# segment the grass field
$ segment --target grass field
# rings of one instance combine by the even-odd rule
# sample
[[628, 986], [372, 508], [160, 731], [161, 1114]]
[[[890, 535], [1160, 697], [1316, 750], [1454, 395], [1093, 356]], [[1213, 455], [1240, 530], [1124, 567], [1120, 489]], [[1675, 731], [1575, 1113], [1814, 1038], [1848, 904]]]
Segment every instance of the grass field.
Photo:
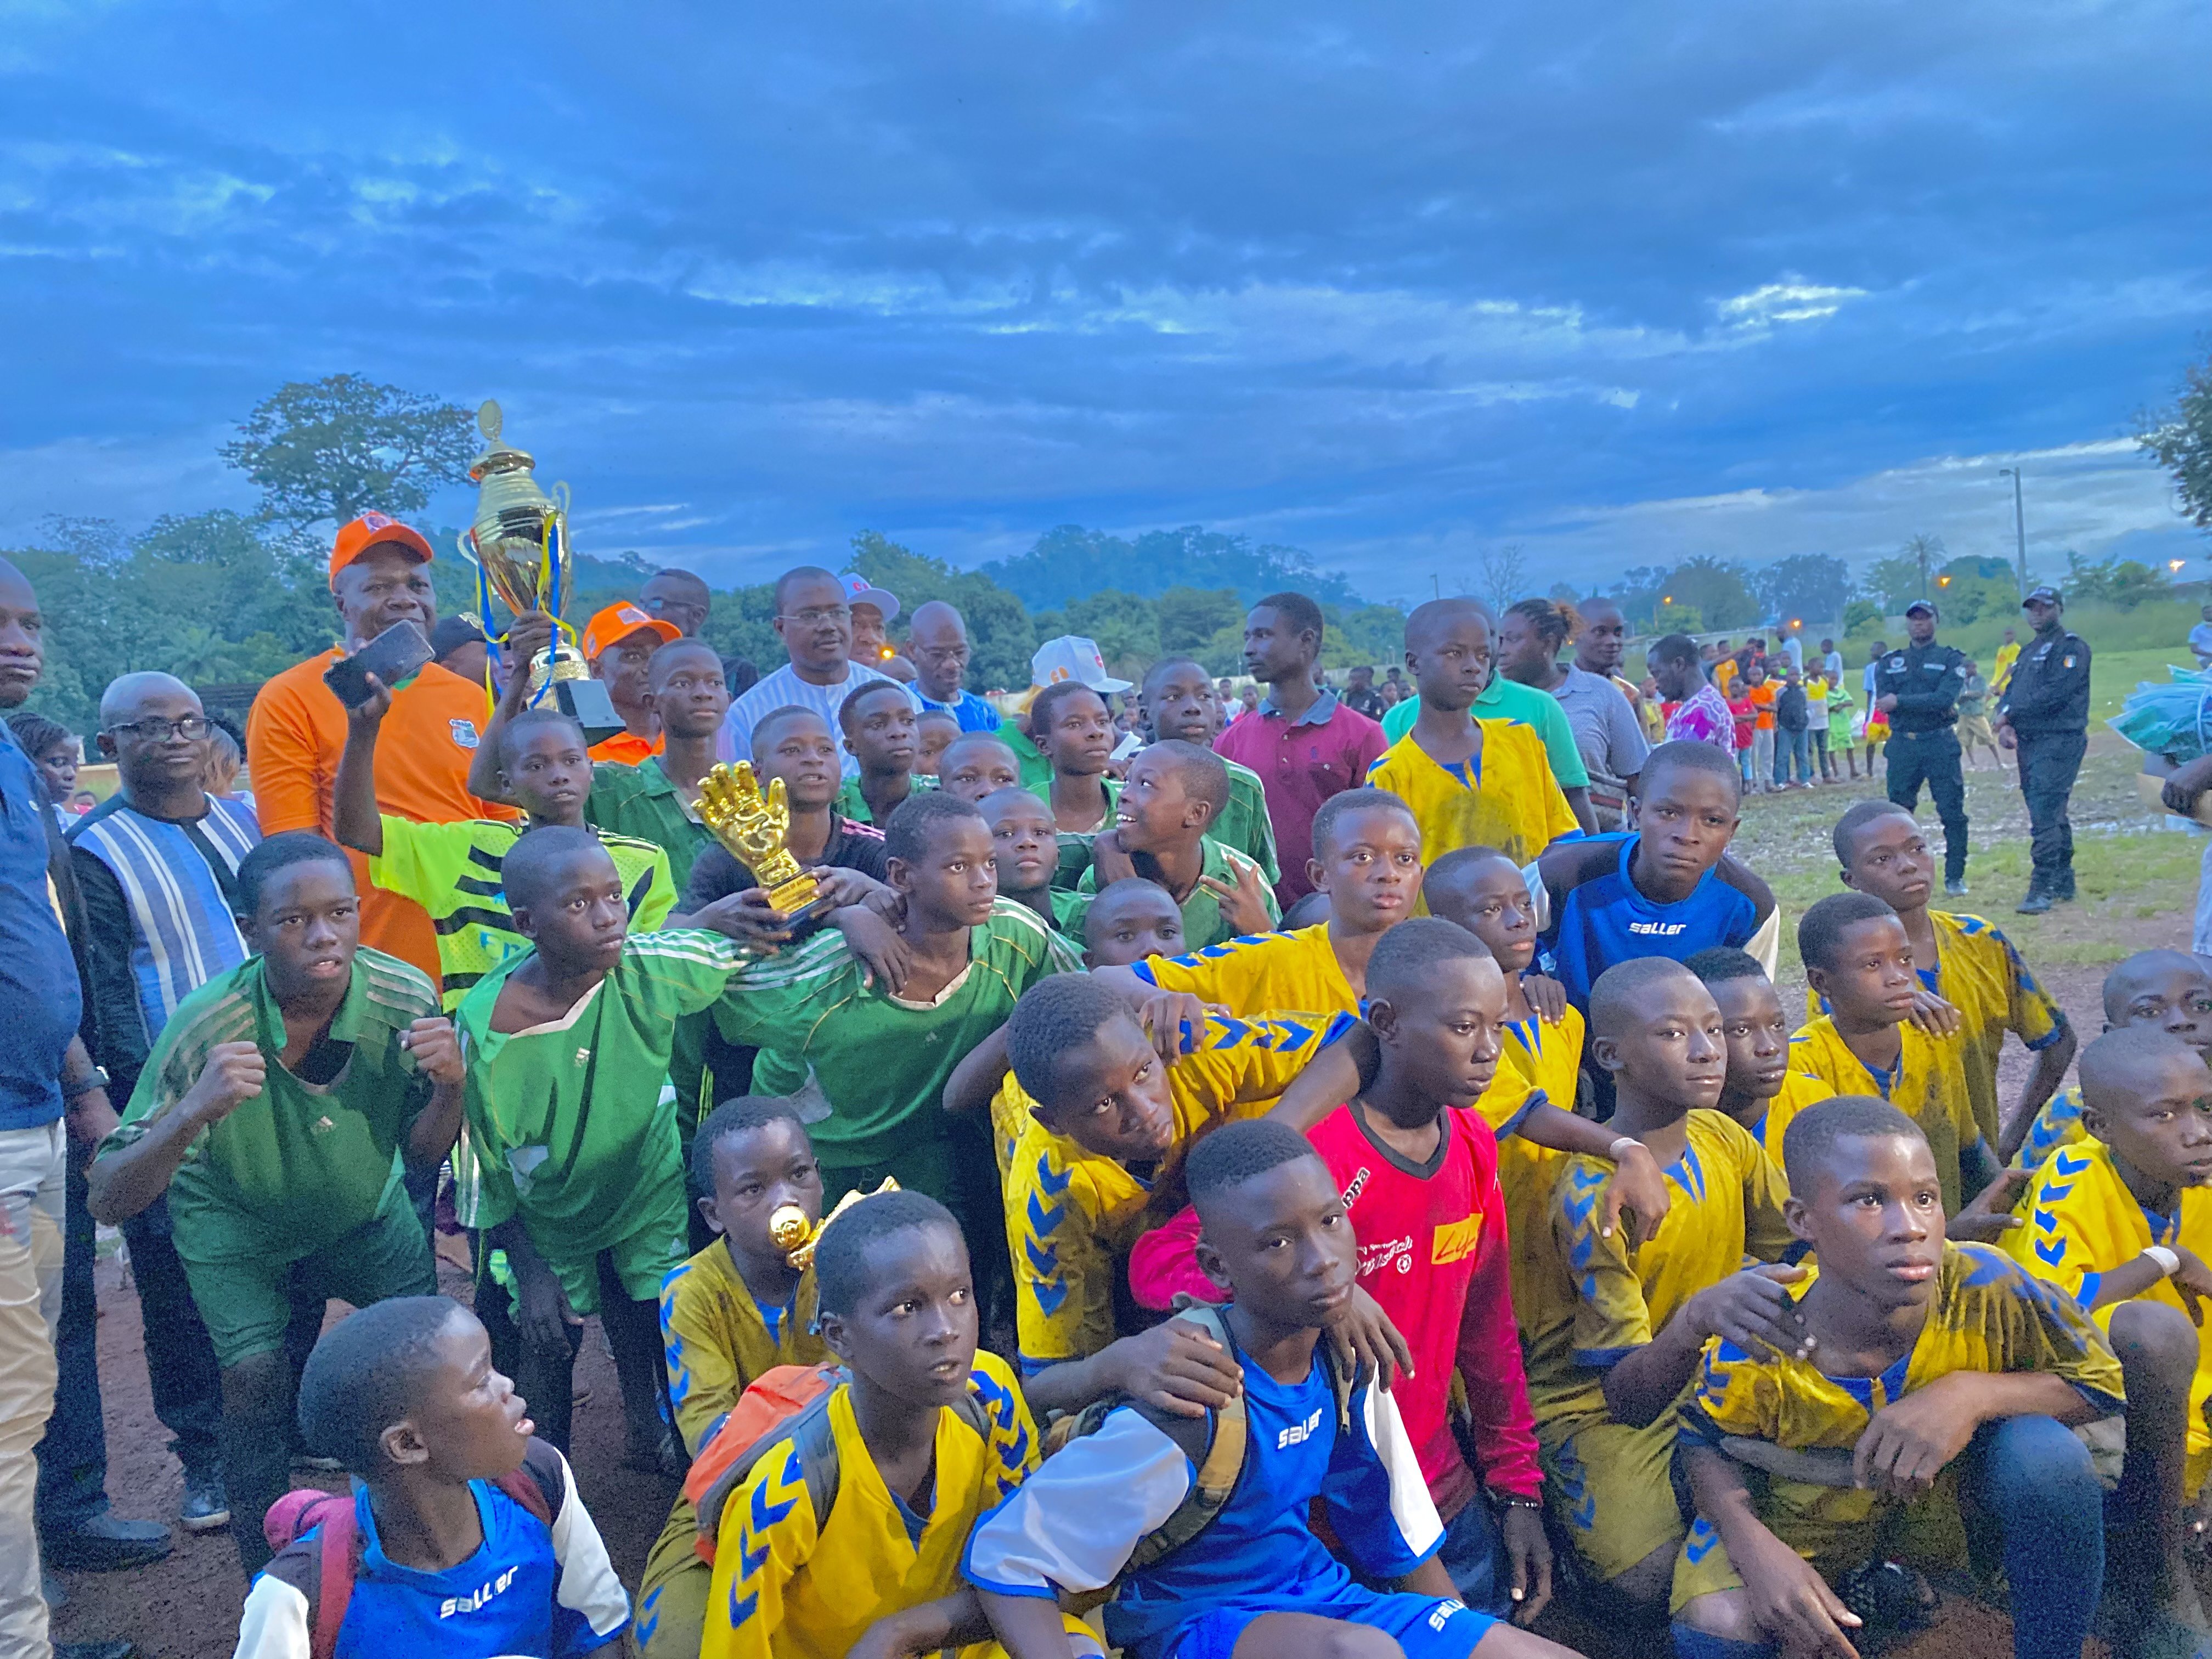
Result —
[[[2036, 964], [2096, 966], [2117, 961], [2141, 946], [2146, 921], [2192, 910], [2204, 840], [2197, 835], [2169, 830], [2163, 817], [2142, 806], [2134, 779], [2141, 766], [2137, 751], [2099, 727], [2071, 801], [2080, 902], [2040, 916], [2017, 916], [2012, 908], [2026, 889], [2030, 868], [2027, 821], [2014, 773], [1988, 769], [1966, 772], [1970, 828], [1969, 897], [1950, 908], [1985, 915], [2002, 927]], [[1793, 922], [1810, 903], [1838, 889], [1837, 866], [1829, 840], [1832, 824], [1850, 802], [1879, 794], [1881, 787], [1862, 779], [1860, 784], [1747, 799], [1735, 850], [1775, 888], [1784, 914], [1782, 963], [1784, 977], [1798, 981]], [[1930, 800], [1923, 792], [1918, 814], [1938, 854], [1942, 842]]]

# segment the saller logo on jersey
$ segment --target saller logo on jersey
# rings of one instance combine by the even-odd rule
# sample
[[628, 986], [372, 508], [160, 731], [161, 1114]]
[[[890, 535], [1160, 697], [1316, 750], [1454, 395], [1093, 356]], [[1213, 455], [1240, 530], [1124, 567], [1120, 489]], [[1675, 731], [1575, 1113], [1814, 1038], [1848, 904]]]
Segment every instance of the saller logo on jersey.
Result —
[[1322, 1419], [1324, 1408], [1318, 1407], [1303, 1423], [1294, 1424], [1280, 1431], [1276, 1443], [1279, 1450], [1303, 1443], [1310, 1437], [1318, 1429]]
[[1687, 923], [1631, 922], [1627, 927], [1631, 933], [1656, 937], [1673, 937], [1685, 932]]

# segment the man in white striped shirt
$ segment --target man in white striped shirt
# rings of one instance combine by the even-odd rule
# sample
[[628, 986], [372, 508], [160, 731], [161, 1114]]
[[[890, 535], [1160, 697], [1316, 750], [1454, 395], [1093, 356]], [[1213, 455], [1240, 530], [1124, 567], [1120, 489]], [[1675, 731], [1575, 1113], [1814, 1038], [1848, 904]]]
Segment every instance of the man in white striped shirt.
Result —
[[[891, 678], [848, 659], [854, 620], [845, 586], [835, 574], [818, 567], [799, 567], [784, 574], [776, 583], [774, 627], [787, 649], [788, 663], [768, 674], [732, 703], [724, 720], [716, 751], [720, 761], [750, 760], [752, 727], [763, 716], [781, 707], [799, 706], [818, 712], [833, 732], [839, 729], [838, 714], [847, 697], [861, 686]], [[858, 777], [858, 759], [848, 752], [841, 757], [844, 776]]]

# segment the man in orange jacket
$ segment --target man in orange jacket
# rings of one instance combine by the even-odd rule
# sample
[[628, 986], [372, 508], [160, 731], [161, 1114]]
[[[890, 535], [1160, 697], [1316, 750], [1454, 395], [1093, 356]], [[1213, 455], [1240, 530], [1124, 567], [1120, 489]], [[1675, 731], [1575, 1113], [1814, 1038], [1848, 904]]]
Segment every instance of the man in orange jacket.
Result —
[[[328, 581], [344, 631], [342, 643], [281, 673], [264, 685], [249, 715], [246, 748], [252, 791], [264, 835], [303, 828], [333, 834], [332, 793], [348, 729], [345, 708], [321, 677], [333, 662], [358, 650], [398, 621], [412, 621], [428, 635], [437, 621], [429, 566], [433, 548], [421, 533], [379, 513], [367, 513], [336, 533]], [[431, 662], [397, 688], [383, 730], [376, 789], [380, 811], [422, 823], [517, 816], [517, 808], [482, 801], [465, 787], [469, 767], [489, 711], [485, 690]], [[362, 855], [353, 854], [356, 885], [362, 899], [362, 944], [404, 958], [438, 981], [439, 959], [430, 920], [418, 904], [372, 885]]]

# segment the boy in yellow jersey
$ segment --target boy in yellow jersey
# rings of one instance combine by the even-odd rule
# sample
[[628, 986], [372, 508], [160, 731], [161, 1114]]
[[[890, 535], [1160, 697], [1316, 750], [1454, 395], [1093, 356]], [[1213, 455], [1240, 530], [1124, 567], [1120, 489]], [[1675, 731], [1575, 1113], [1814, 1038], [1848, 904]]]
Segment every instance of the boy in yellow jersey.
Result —
[[[2013, 945], [2000, 930], [1980, 917], [1930, 909], [1936, 866], [1925, 838], [1911, 811], [1883, 800], [1857, 802], [1841, 816], [1832, 835], [1844, 885], [1881, 899], [1894, 909], [1913, 947], [1915, 968], [1924, 988], [1956, 1011], [1963, 1073], [1977, 1127], [1991, 1147], [2001, 1145], [2000, 1123], [2030, 1123], [2061, 1084], [2078, 1047], [2076, 1036], [2055, 1000], [2039, 985]], [[2030, 1074], [2010, 1114], [2000, 1113], [1996, 1067], [2008, 1031], [2035, 1057]]]
[[[1520, 869], [1492, 848], [1462, 848], [1446, 854], [1428, 867], [1422, 887], [1431, 915], [1460, 924], [1480, 939], [1504, 975], [1506, 1017], [1499, 1030], [1504, 1066], [1566, 1112], [1573, 1111], [1579, 1090], [1584, 1035], [1583, 1015], [1565, 1000], [1555, 981], [1538, 981], [1550, 988], [1553, 1012], [1547, 1016], [1528, 994], [1525, 974], [1537, 951], [1534, 908]], [[1533, 1285], [1553, 1183], [1567, 1154], [1519, 1133], [1506, 1133], [1498, 1144], [1498, 1176], [1507, 1205], [1508, 1232], [1516, 1291], [1525, 1295]]]
[[[1832, 894], [1810, 907], [1798, 923], [1799, 946], [1809, 987], [1832, 1011], [1810, 1021], [1790, 1039], [1790, 1067], [1821, 1080], [1838, 1094], [1876, 1096], [1894, 1103], [1920, 1127], [1935, 1155], [1954, 1237], [1990, 1238], [2016, 1222], [2000, 1213], [2021, 1183], [2004, 1178], [1971, 1112], [1959, 1038], [1932, 1036], [1911, 1020], [1920, 988], [1911, 941], [1889, 904], [1869, 893]], [[1969, 1210], [1965, 1202], [1969, 1194], [1980, 1194]]]
[[[795, 1205], [811, 1224], [822, 1213], [823, 1181], [806, 1131], [789, 1102], [769, 1097], [746, 1097], [724, 1103], [706, 1118], [690, 1149], [701, 1210], [714, 1240], [670, 1273], [660, 1291], [660, 1321], [674, 1425], [688, 1455], [696, 1457], [753, 1380], [778, 1365], [817, 1364], [830, 1352], [815, 1331], [816, 1283], [812, 1267], [795, 1270], [769, 1237], [769, 1218], [781, 1206]], [[640, 1578], [636, 1632], [646, 1659], [678, 1659], [698, 1653], [712, 1571], [696, 1552], [697, 1514], [690, 1498], [679, 1496]]]
[[[1091, 902], [1084, 919], [1084, 963], [1088, 967], [1126, 965], [1151, 957], [1176, 954], [1182, 948], [1182, 910], [1162, 887], [1137, 877], [1115, 882]], [[1007, 1061], [1006, 1028], [1003, 1024], [965, 1057], [945, 1087], [944, 1105], [948, 1113], [965, 1114], [987, 1105], [1002, 1188], [1014, 1147], [1030, 1124], [1032, 1103]], [[1000, 792], [994, 799], [1019, 796], [1038, 805], [1024, 791]]]
[[1695, 953], [1684, 964], [1705, 984], [1720, 1010], [1728, 1051], [1727, 1077], [1717, 1109], [1747, 1128], [1772, 1158], [1778, 1154], [1789, 1122], [1803, 1109], [1835, 1093], [1825, 1081], [1790, 1069], [1790, 1027], [1778, 994], [1756, 957], [1733, 947], [1714, 947]]
[[[2212, 979], [2201, 958], [2183, 951], [2153, 949], [2126, 957], [2109, 972], [2102, 986], [2106, 1030], [2136, 1029], [2158, 1030], [2201, 1053], [2212, 1048]], [[2083, 1139], [2081, 1091], [2071, 1085], [2054, 1096], [2031, 1121], [2016, 1120], [2008, 1126], [1998, 1152], [2013, 1166], [2031, 1170], [2039, 1169], [2055, 1150]]]
[[[2092, 1042], [2081, 1061], [2083, 1121], [2090, 1138], [2057, 1149], [2039, 1170], [2025, 1210], [2032, 1223], [2005, 1241], [2009, 1252], [2029, 1271], [2057, 1285], [2108, 1329], [2117, 1310], [2142, 1303], [2164, 1304], [2202, 1320], [2202, 1298], [2212, 1295], [2212, 1077], [2202, 1052], [2156, 1030], [2122, 1029]], [[2186, 1497], [2196, 1498], [2212, 1465], [2212, 1431], [2204, 1411], [2212, 1393], [2212, 1341], [2199, 1327], [2191, 1335], [2190, 1373], [2178, 1382], [2188, 1395]]]
[[[524, 807], [521, 820], [474, 819], [443, 823], [420, 823], [379, 812], [375, 785], [376, 744], [392, 695], [379, 684], [364, 702], [349, 711], [349, 733], [333, 784], [333, 838], [368, 856], [374, 884], [416, 902], [428, 913], [436, 934], [444, 1006], [450, 1012], [492, 969], [530, 944], [516, 927], [502, 886], [502, 860], [521, 835], [550, 823], [581, 827], [594, 772], [580, 726], [558, 710], [527, 710], [505, 721], [497, 733], [500, 796]], [[635, 932], [659, 927], [676, 902], [667, 853], [652, 842], [594, 830], [615, 863]]]
[[[1778, 1352], [1722, 1337], [1706, 1343], [1695, 1394], [1681, 1410], [1681, 1462], [1698, 1511], [1673, 1581], [1675, 1653], [1684, 1659], [1755, 1659], [1779, 1652], [1841, 1656], [1896, 1630], [1868, 1630], [1835, 1587], [1844, 1576], [1890, 1559], [1954, 1563], [1964, 1542], [1976, 1561], [2006, 1569], [2016, 1659], [2077, 1659], [2102, 1592], [2107, 1638], [2119, 1656], [2204, 1653], [2203, 1621], [2179, 1553], [2180, 1399], [2157, 1382], [2191, 1346], [2186, 1320], [2175, 1310], [2132, 1303], [2116, 1321], [2112, 1346], [2074, 1302], [1989, 1246], [1948, 1243], [1935, 1161], [1917, 1126], [1886, 1102], [1850, 1096], [1818, 1103], [1797, 1117], [1785, 1138], [1790, 1231], [1813, 1250], [1818, 1273], [1791, 1303], [1811, 1352]], [[2118, 1492], [2106, 1498], [2082, 1443], [2066, 1426], [2120, 1412], [2125, 1401], [2127, 1449]]]
[[1621, 1230], [1604, 1231], [1596, 1192], [1611, 1171], [1600, 1161], [1579, 1157], [1566, 1163], [1553, 1188], [1541, 1262], [1528, 1297], [1516, 1297], [1548, 1503], [1594, 1582], [1634, 1607], [1662, 1605], [1685, 1529], [1669, 1481], [1674, 1403], [1691, 1381], [1700, 1350], [1711, 1336], [1796, 1348], [1785, 1285], [1804, 1278], [1803, 1269], [1769, 1267], [1740, 1270], [1747, 1257], [1773, 1263], [1787, 1244], [1782, 1174], [1747, 1131], [1716, 1109], [1726, 1078], [1726, 1048], [1715, 1000], [1683, 965], [1662, 957], [1644, 957], [1617, 964], [1600, 976], [1590, 995], [1590, 1055], [1613, 1076], [1617, 1109], [1606, 1128], [1639, 1141], [1664, 1169], [1673, 1203], [1653, 1237], [1636, 1249]]
[[1405, 624], [1405, 653], [1419, 686], [1420, 710], [1413, 728], [1370, 767], [1367, 782], [1405, 799], [1419, 828], [1425, 855], [1431, 861], [1455, 848], [1478, 845], [1495, 848], [1517, 865], [1528, 863], [1557, 839], [1579, 834], [1579, 825], [1554, 775], [1543, 741], [1533, 728], [1510, 720], [1476, 720], [1468, 713], [1493, 672], [1489, 619], [1474, 599], [1450, 597], [1416, 606]]
[[1030, 988], [1005, 1027], [1006, 1053], [1031, 1113], [1014, 1147], [1004, 1190], [1023, 1372], [1041, 1409], [1072, 1390], [1082, 1400], [1100, 1396], [1111, 1388], [1114, 1364], [1133, 1344], [1117, 1340], [1116, 1294], [1130, 1243], [1182, 1207], [1180, 1165], [1192, 1142], [1224, 1121], [1262, 1115], [1322, 1048], [1352, 1023], [1350, 1017], [1281, 1013], [1241, 1018], [1207, 1014], [1204, 1029], [1186, 1034], [1182, 1055], [1165, 1065], [1121, 991], [1088, 975], [1066, 975]]
[[1344, 791], [1325, 801], [1314, 816], [1309, 879], [1330, 899], [1329, 920], [1309, 927], [1237, 939], [1177, 957], [1152, 959], [1107, 972], [1150, 988], [1188, 993], [1238, 1014], [1292, 1007], [1318, 1013], [1358, 1012], [1368, 958], [1382, 932], [1410, 914], [1418, 898], [1423, 870], [1420, 829], [1405, 802], [1384, 790], [1364, 787]]
[[[975, 1591], [960, 1578], [961, 1557], [975, 1522], [1014, 1492], [1037, 1464], [1039, 1435], [1013, 1372], [994, 1355], [978, 1351], [976, 1303], [959, 1224], [942, 1206], [918, 1192], [896, 1192], [860, 1200], [823, 1231], [815, 1255], [822, 1339], [850, 1374], [826, 1399], [827, 1437], [834, 1452], [834, 1486], [821, 1456], [805, 1462], [797, 1437], [765, 1450], [722, 1506], [701, 1651], [703, 1659], [894, 1659], [950, 1649], [969, 1659], [997, 1654]], [[1063, 1620], [1077, 1655], [1099, 1655], [1098, 1639], [1071, 1615]]]

